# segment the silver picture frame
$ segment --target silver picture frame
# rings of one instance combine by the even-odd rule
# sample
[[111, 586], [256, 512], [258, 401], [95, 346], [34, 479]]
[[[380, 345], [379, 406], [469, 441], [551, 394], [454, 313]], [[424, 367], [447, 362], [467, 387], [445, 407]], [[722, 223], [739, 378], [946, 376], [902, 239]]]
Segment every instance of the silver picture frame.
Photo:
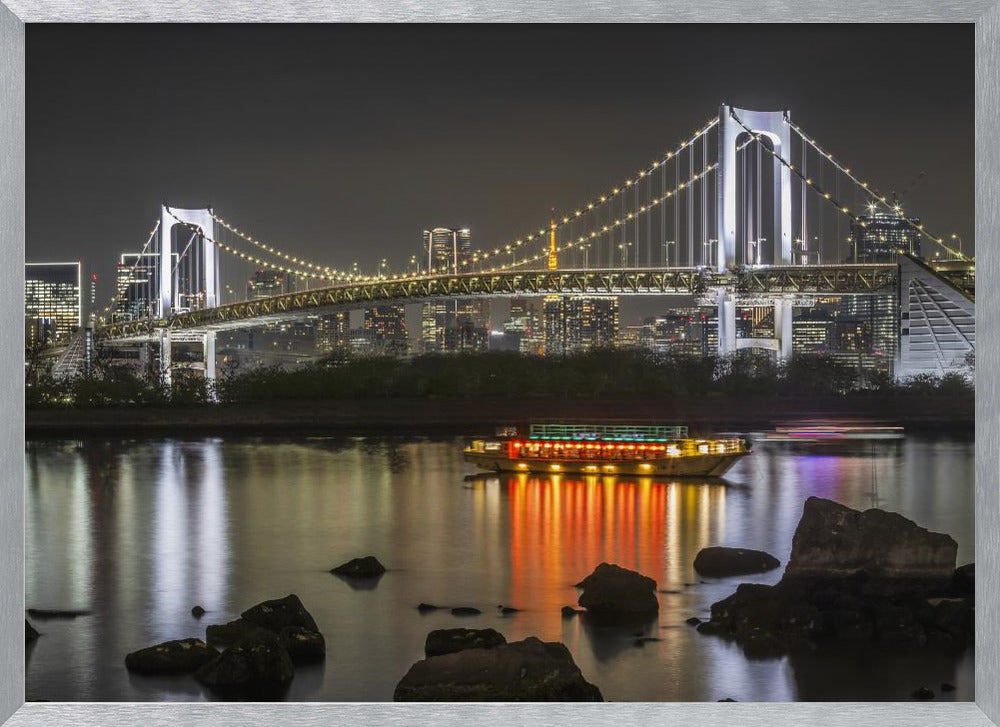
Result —
[[[988, 251], [1000, 231], [1000, 0], [899, 0], [893, 4], [868, 0], [805, 0], [795, 3], [760, 0], [546, 0], [435, 0], [328, 2], [317, 0], [2, 0], [0, 7], [0, 249], [16, 262], [0, 267], [0, 306], [8, 315], [0, 329], [0, 400], [4, 409], [0, 429], [0, 584], [0, 636], [3, 665], [0, 675], [0, 722], [13, 727], [96, 725], [232, 725], [429, 724], [445, 726], [479, 724], [581, 725], [602, 724], [795, 725], [822, 724], [828, 727], [919, 725], [975, 727], [1000, 724], [1000, 401], [1000, 287], [1000, 256]], [[24, 597], [24, 424], [22, 296], [25, 220], [25, 24], [51, 22], [279, 22], [430, 21], [487, 22], [748, 22], [975, 23], [975, 68], [976, 240], [984, 254], [979, 268], [976, 425], [976, 592], [975, 703], [734, 703], [476, 704], [308, 703], [256, 704], [226, 703], [25, 703], [23, 627]]]

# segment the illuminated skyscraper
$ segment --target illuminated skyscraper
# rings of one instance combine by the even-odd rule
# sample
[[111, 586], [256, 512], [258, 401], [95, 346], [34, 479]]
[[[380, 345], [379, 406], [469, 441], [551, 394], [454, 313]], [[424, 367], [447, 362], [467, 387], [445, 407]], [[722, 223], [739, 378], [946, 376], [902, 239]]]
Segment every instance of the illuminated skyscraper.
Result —
[[[478, 350], [485, 350], [488, 343], [486, 328], [487, 306], [486, 302], [463, 299], [453, 299], [425, 303], [422, 308], [421, 325], [421, 335], [424, 352], [448, 352]], [[441, 227], [423, 232], [423, 255], [425, 272], [430, 271], [456, 274], [470, 271], [472, 256], [471, 231], [467, 228], [448, 228]]]
[[851, 247], [848, 253], [850, 262], [867, 263], [895, 263], [898, 253], [906, 253], [920, 257], [920, 234], [917, 228], [921, 221], [917, 218], [906, 218], [900, 215], [874, 211], [870, 214], [858, 216], [851, 226]]
[[547, 296], [544, 301], [544, 347], [546, 355], [565, 355], [614, 345], [619, 331], [619, 299], [615, 296], [576, 297], [572, 296]]
[[374, 352], [401, 355], [407, 353], [407, 332], [405, 316], [405, 306], [399, 305], [384, 305], [365, 308], [364, 330]]
[[142, 319], [154, 316], [159, 296], [159, 278], [156, 273], [159, 257], [159, 253], [123, 253], [116, 268], [116, 298], [112, 313], [112, 321], [126, 321]]
[[54, 343], [64, 339], [83, 325], [84, 307], [80, 262], [61, 263], [25, 263], [25, 329], [26, 345], [32, 347]]

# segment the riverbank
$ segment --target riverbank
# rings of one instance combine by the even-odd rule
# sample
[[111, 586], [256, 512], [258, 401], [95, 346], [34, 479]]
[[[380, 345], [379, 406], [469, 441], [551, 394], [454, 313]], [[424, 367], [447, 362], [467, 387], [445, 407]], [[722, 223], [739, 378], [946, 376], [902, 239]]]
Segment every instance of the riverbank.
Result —
[[76, 408], [27, 409], [25, 425], [27, 437], [77, 437], [115, 435], [239, 434], [312, 433], [369, 434], [412, 433], [441, 434], [492, 433], [495, 426], [541, 419], [610, 419], [653, 420], [687, 424], [694, 433], [769, 426], [786, 421], [828, 418], [869, 420], [901, 425], [910, 430], [974, 431], [974, 396], [873, 395], [814, 397], [747, 397], [736, 399], [718, 395], [693, 398], [670, 397], [575, 399], [545, 398], [373, 398], [233, 404], [208, 406]]

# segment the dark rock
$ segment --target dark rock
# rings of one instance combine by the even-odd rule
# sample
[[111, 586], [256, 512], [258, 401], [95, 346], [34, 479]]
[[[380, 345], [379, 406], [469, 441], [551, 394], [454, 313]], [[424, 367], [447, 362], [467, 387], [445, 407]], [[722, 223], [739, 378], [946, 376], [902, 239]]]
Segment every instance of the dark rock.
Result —
[[211, 643], [232, 644], [254, 628], [262, 628], [280, 635], [284, 629], [295, 628], [318, 633], [319, 630], [311, 614], [307, 611], [297, 595], [291, 594], [283, 598], [270, 600], [260, 603], [243, 612], [240, 618], [220, 625], [209, 625], [206, 630], [206, 638]]
[[514, 613], [520, 612], [520, 609], [514, 607], [504, 606], [499, 606], [500, 612], [503, 615], [508, 615]]
[[692, 626], [696, 626], [702, 623], [702, 621], [699, 617], [693, 616], [686, 619], [685, 623]]
[[575, 616], [581, 614], [586, 612], [581, 609], [576, 609], [571, 606], [564, 606], [561, 610], [562, 618], [571, 618]]
[[894, 580], [910, 580], [925, 583], [949, 583], [955, 570], [957, 544], [949, 535], [929, 531], [897, 513], [876, 509], [861, 512], [826, 499], [811, 497], [806, 500], [802, 516], [793, 537], [792, 549], [784, 577], [844, 577], [863, 571], [876, 578]]
[[251, 696], [262, 699], [272, 698], [280, 693], [294, 677], [294, 668], [290, 657], [277, 633], [261, 628], [251, 628], [245, 632], [238, 641], [195, 672], [196, 681], [223, 694], [242, 697]]
[[931, 689], [921, 686], [913, 692], [911, 696], [916, 699], [921, 700], [930, 700], [934, 698], [935, 694]]
[[382, 575], [386, 570], [384, 566], [373, 556], [366, 556], [359, 558], [355, 558], [334, 568], [330, 572], [333, 574], [349, 578], [373, 578]]
[[206, 639], [209, 643], [220, 644], [229, 644], [233, 643], [243, 636], [250, 627], [248, 623], [242, 619], [236, 619], [236, 620], [221, 624], [208, 625], [206, 629]]
[[318, 632], [295, 626], [283, 628], [280, 634], [281, 642], [288, 653], [294, 665], [298, 665], [324, 661], [326, 652], [324, 637]]
[[421, 602], [416, 608], [422, 613], [429, 612], [441, 609], [443, 607], [435, 605]]
[[948, 536], [930, 533], [898, 515], [879, 511], [858, 512], [823, 499], [809, 498], [793, 541], [793, 554], [782, 580], [775, 585], [741, 584], [733, 595], [712, 605], [712, 620], [697, 625], [698, 632], [735, 639], [749, 658], [769, 658], [803, 649], [813, 649], [822, 641], [866, 642], [946, 649], [964, 648], [974, 642], [974, 601], [970, 598], [944, 598], [938, 594], [954, 592], [952, 570], [943, 565], [954, 556], [954, 542]]
[[191, 609], [191, 615], [196, 618], [200, 618], [202, 616], [206, 613], [205, 609], [199, 605], [197, 605]]
[[730, 698], [727, 698], [729, 697], [717, 700], [717, 702], [728, 703], [733, 703], [737, 701], [737, 700]]
[[425, 644], [425, 655], [429, 657], [438, 656], [472, 648], [490, 648], [507, 643], [505, 637], [493, 629], [475, 629], [456, 628], [452, 629], [442, 629], [431, 631], [427, 636]]
[[707, 635], [728, 635], [729, 631], [728, 627], [720, 621], [709, 620], [699, 623], [696, 628], [698, 632]]
[[202, 640], [195, 638], [169, 641], [126, 654], [125, 665], [130, 672], [149, 675], [182, 674], [191, 673], [217, 658], [219, 654]]
[[949, 683], [943, 683], [940, 685], [940, 689], [943, 693], [952, 692], [956, 690], [955, 686]]
[[970, 597], [974, 597], [975, 593], [975, 563], [970, 563], [959, 567], [954, 572], [952, 578], [952, 589], [955, 594]]
[[25, 640], [30, 641], [38, 638], [40, 635], [38, 631], [32, 627], [32, 625], [25, 618]]
[[425, 659], [414, 664], [395, 688], [394, 701], [529, 701], [538, 702], [561, 701], [603, 701], [599, 689], [585, 680], [567, 648], [562, 643], [545, 643], [531, 636], [523, 641], [500, 645], [489, 649], [475, 648]]
[[763, 551], [746, 549], [722, 547], [710, 547], [700, 550], [694, 561], [694, 569], [699, 573], [706, 576], [719, 577], [766, 572], [780, 566], [780, 561], [771, 555]]
[[625, 569], [613, 564], [602, 563], [578, 585], [583, 591], [577, 603], [587, 609], [587, 618], [605, 622], [628, 622], [650, 620], [658, 615], [658, 602], [656, 596], [656, 581], [637, 572]]
[[92, 611], [86, 610], [64, 610], [42, 609], [27, 609], [27, 613], [34, 618], [42, 620], [49, 619], [74, 619], [78, 617], [90, 615]]
[[291, 594], [283, 598], [266, 601], [252, 607], [241, 614], [242, 619], [250, 625], [261, 627], [279, 634], [282, 629], [292, 627], [297, 627], [315, 632], [319, 631], [315, 621], [309, 612], [305, 608], [297, 595]]
[[471, 616], [478, 615], [482, 613], [478, 608], [470, 607], [455, 607], [450, 610], [452, 615], [459, 616]]

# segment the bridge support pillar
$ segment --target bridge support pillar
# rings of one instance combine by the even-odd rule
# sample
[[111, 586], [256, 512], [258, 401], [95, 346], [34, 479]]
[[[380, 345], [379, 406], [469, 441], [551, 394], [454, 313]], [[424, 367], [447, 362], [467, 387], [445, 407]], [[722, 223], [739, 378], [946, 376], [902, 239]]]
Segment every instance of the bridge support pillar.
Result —
[[735, 353], [737, 349], [736, 336], [736, 302], [733, 294], [720, 290], [717, 294], [717, 309], [718, 331], [717, 338], [718, 354], [723, 357], [729, 356]]
[[203, 339], [203, 352], [206, 390], [209, 400], [214, 402], [217, 400], [215, 388], [216, 380], [216, 334], [213, 330], [204, 334]]
[[172, 361], [172, 349], [170, 336], [167, 331], [161, 329], [159, 337], [159, 363], [160, 375], [163, 385], [169, 389], [172, 387], [171, 365]]
[[779, 298], [774, 301], [774, 331], [778, 344], [778, 361], [788, 361], [792, 355], [792, 336], [793, 308], [791, 299]]

